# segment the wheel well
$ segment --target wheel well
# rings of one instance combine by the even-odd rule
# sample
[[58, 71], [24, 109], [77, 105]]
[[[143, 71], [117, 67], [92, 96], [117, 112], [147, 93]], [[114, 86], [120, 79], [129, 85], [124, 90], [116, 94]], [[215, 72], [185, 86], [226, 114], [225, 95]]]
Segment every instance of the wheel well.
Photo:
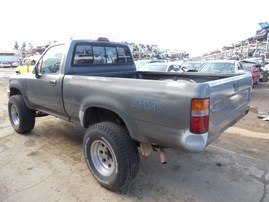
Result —
[[109, 121], [114, 122], [122, 126], [127, 129], [126, 125], [120, 116], [114, 112], [103, 108], [93, 107], [91, 107], [85, 111], [83, 124], [86, 128], [94, 124], [104, 121]]
[[15, 88], [11, 88], [10, 91], [10, 96], [16, 95], [18, 94], [22, 95], [21, 94], [20, 90], [19, 90]]

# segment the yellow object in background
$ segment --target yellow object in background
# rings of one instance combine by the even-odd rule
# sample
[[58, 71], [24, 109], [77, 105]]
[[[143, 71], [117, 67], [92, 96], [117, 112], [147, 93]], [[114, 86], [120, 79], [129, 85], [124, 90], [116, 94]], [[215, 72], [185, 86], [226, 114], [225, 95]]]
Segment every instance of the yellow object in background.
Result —
[[22, 74], [32, 72], [35, 66], [35, 65], [39, 59], [40, 57], [40, 55], [35, 55], [37, 56], [31, 56], [23, 59], [23, 60], [20, 66], [17, 67], [15, 71], [16, 71], [17, 74]]

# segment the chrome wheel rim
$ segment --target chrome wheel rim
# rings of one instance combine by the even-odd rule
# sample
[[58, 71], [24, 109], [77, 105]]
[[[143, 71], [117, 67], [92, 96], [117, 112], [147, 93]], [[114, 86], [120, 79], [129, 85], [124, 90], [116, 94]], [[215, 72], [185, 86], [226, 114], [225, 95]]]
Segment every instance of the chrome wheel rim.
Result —
[[91, 157], [93, 164], [95, 168], [101, 175], [105, 176], [109, 176], [113, 173], [115, 168], [116, 168], [116, 158], [114, 153], [109, 145], [103, 141], [99, 140], [97, 140], [93, 142], [91, 146]]
[[15, 105], [12, 105], [11, 108], [11, 117], [12, 121], [16, 126], [19, 125], [20, 121], [19, 114], [17, 109]]

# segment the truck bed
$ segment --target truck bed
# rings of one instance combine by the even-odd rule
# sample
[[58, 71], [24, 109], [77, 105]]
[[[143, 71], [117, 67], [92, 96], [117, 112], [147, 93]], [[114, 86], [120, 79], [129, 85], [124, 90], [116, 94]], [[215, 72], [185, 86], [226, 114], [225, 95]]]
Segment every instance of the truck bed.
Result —
[[200, 83], [217, 80], [225, 78], [233, 77], [234, 76], [238, 76], [239, 74], [238, 75], [232, 74], [216, 74], [218, 75], [204, 73], [192, 72], [179, 72], [181, 73], [173, 72], [167, 72], [163, 73], [159, 72], [138, 72], [138, 78], [154, 80], [165, 80], [169, 79], [177, 81], [188, 81], [194, 83]]
[[[231, 77], [236, 76], [241, 74], [218, 74], [216, 75], [204, 73], [190, 72], [154, 72], [134, 71], [119, 71], [103, 72], [97, 71], [88, 73], [84, 71], [83, 70], [82, 75], [87, 76], [98, 76], [105, 77], [126, 78], [140, 79], [153, 80], [165, 80], [184, 81], [188, 81], [192, 83], [201, 83]], [[77, 73], [72, 75], [81, 75], [78, 70]]]
[[[124, 73], [111, 73], [105, 76], [99, 74], [89, 75], [66, 75], [64, 79], [63, 96], [65, 109], [69, 117], [74, 120], [79, 120], [77, 111], [93, 106], [107, 109], [111, 109], [121, 116], [126, 122], [126, 124], [129, 128], [130, 134], [135, 140], [142, 142], [156, 143], [163, 146], [191, 150], [202, 150], [205, 148], [196, 146], [190, 147], [185, 147], [187, 144], [184, 139], [185, 135], [189, 132], [190, 122], [191, 100], [195, 98], [199, 99], [210, 98], [209, 131], [205, 141], [207, 145], [219, 136], [224, 130], [233, 125], [247, 113], [251, 95], [251, 84], [252, 80], [250, 75], [212, 75], [196, 73], [173, 73], [133, 72], [126, 72]], [[74, 103], [81, 103], [86, 106], [77, 105]], [[164, 112], [166, 116], [161, 116]]]

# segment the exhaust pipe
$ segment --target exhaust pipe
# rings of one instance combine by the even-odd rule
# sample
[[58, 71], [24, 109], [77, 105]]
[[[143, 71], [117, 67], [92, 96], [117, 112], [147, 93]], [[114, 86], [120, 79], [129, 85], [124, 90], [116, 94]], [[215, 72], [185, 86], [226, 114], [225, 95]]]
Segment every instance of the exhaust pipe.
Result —
[[160, 160], [161, 164], [166, 164], [167, 162], [166, 157], [166, 153], [163, 147], [160, 147], [160, 154], [159, 152], [160, 156]]

